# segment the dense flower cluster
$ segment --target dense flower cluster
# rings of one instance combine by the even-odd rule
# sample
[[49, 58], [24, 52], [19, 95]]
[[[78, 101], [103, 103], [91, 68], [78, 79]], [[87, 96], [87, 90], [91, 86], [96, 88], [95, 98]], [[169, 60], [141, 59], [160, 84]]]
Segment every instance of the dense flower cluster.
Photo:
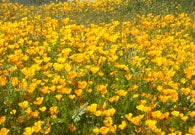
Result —
[[[55, 18], [60, 19], [66, 16], [69, 16], [69, 14], [87, 12], [93, 12], [94, 14], [98, 14], [102, 12], [111, 12], [116, 8], [123, 7], [127, 7], [128, 1], [129, 0], [124, 0], [123, 2], [120, 0], [94, 0], [94, 2], [87, 1], [80, 2], [76, 0], [77, 1], [67, 2], [62, 2], [54, 3], [54, 2], [48, 5], [49, 4], [45, 4], [38, 6], [30, 5], [26, 6], [18, 3], [11, 3], [3, 2], [5, 3], [0, 3], [1, 8], [0, 9], [0, 19], [6, 21], [13, 21], [17, 19], [17, 20], [22, 18], [28, 16], [28, 18], [34, 19], [34, 16], [39, 15], [46, 17], [46, 16]], [[32, 15], [33, 13], [33, 17]]]
[[[47, 5], [42, 6], [32, 18], [31, 7], [27, 7], [22, 5], [15, 5], [8, 3], [1, 3], [4, 11], [0, 23], [0, 105], [0, 135], [13, 134], [22, 134], [26, 135], [37, 134], [72, 134], [76, 133], [81, 134], [132, 134], [136, 133], [140, 134], [179, 135], [183, 134], [190, 135], [195, 135], [195, 26], [195, 19], [190, 17], [184, 13], [176, 15], [169, 14], [162, 16], [155, 16], [151, 14], [145, 15], [139, 15], [131, 21], [127, 22], [112, 21], [111, 23], [103, 24], [92, 24], [88, 26], [72, 24], [70, 19], [63, 17], [60, 19], [52, 18], [53, 14], [60, 14], [61, 10], [66, 9], [66, 4], [75, 4], [74, 10], [70, 7], [70, 12], [80, 9], [82, 2], [72, 2]], [[112, 2], [99, 1], [92, 3], [86, 2], [91, 9], [98, 10], [102, 8], [102, 3], [108, 4]], [[39, 13], [43, 11], [48, 15], [42, 17]], [[112, 4], [122, 5], [120, 1], [116, 1]], [[25, 17], [22, 16], [20, 8], [25, 9], [23, 13]], [[4, 16], [9, 16], [7, 21], [3, 20]], [[14, 16], [11, 16], [12, 13], [10, 9], [14, 10]], [[22, 18], [17, 21], [17, 17]]]

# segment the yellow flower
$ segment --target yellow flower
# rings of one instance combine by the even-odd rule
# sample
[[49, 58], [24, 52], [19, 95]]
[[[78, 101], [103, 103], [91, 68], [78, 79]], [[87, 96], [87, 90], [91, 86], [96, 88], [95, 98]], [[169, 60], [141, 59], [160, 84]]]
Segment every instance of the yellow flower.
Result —
[[166, 113], [162, 113], [161, 117], [158, 119], [163, 120], [164, 119], [168, 119], [170, 114], [168, 113], [170, 112], [164, 112]]
[[100, 71], [99, 73], [98, 71], [98, 75], [102, 77], [103, 75], [104, 77], [104, 73]]
[[115, 125], [108, 127], [110, 132], [113, 132], [111, 133], [116, 134], [117, 126]]
[[126, 74], [125, 77], [128, 81], [129, 80], [132, 78], [132, 75], [130, 74]]
[[65, 87], [67, 88], [63, 88], [60, 90], [58, 91], [62, 94], [70, 94], [72, 90], [73, 89], [69, 88]]
[[[115, 66], [117, 68], [127, 71], [129, 70], [128, 66], [122, 64], [116, 63]], [[129, 80], [131, 77], [131, 75], [129, 73], [127, 77]]]
[[193, 85], [195, 85], [195, 79], [193, 79], [192, 82]]
[[67, 18], [63, 18], [61, 21], [65, 26], [69, 21], [71, 19]]
[[100, 128], [99, 131], [100, 134], [105, 135], [109, 132], [109, 128], [108, 128], [104, 126]]
[[13, 77], [11, 80], [12, 86], [14, 86], [14, 87], [18, 85], [19, 82], [17, 77]]
[[61, 100], [62, 96], [63, 95], [59, 94], [54, 97], [59, 101]]
[[195, 134], [195, 126], [194, 126], [190, 128], [189, 129], [189, 133], [191, 133], [193, 135]]
[[187, 81], [187, 79], [185, 78], [181, 78], [180, 82], [183, 84], [185, 84]]
[[53, 92], [56, 90], [56, 86], [52, 85], [49, 89]]
[[156, 125], [157, 121], [155, 120], [146, 120], [145, 124], [147, 125], [149, 129], [153, 131], [157, 128]]
[[89, 93], [93, 92], [92, 91], [92, 89], [87, 89], [86, 91]]
[[191, 90], [190, 88], [181, 88], [181, 90], [184, 94], [186, 96], [190, 94]]
[[87, 82], [85, 81], [78, 81], [78, 87], [79, 89], [83, 89], [87, 86]]
[[43, 97], [38, 97], [37, 96], [36, 101], [33, 102], [33, 104], [37, 105], [41, 105], [43, 101]]
[[0, 125], [4, 123], [6, 119], [6, 116], [1, 116], [0, 119]]
[[195, 118], [195, 111], [190, 111], [189, 110], [188, 115], [193, 118], [194, 116]]
[[184, 116], [180, 118], [183, 120], [182, 121], [186, 122], [188, 120], [188, 116]]
[[97, 104], [95, 103], [94, 103], [89, 106], [87, 106], [86, 111], [88, 111], [94, 113], [95, 113], [97, 108]]
[[42, 126], [44, 122], [42, 121], [39, 121], [35, 122], [32, 128], [34, 132], [38, 133], [42, 128], [41, 126]]
[[119, 100], [119, 96], [113, 96], [108, 99], [110, 103], [111, 102], [112, 103], [113, 102], [117, 102]]
[[94, 128], [93, 131], [93, 133], [98, 134], [99, 133], [99, 129], [98, 128]]
[[72, 123], [69, 127], [69, 128], [71, 131], [75, 131], [76, 129], [76, 128]]
[[57, 63], [59, 63], [64, 64], [66, 60], [67, 59], [63, 58], [59, 57], [58, 59], [57, 57]]
[[144, 116], [145, 115], [139, 115], [137, 116], [133, 117], [129, 120], [136, 126], [139, 126], [140, 123]]
[[6, 129], [7, 128], [2, 128], [0, 131], [0, 135], [7, 135], [8, 134], [10, 130]]
[[128, 121], [131, 121], [132, 115], [132, 113], [128, 113], [130, 114], [126, 114], [125, 117], [125, 119], [126, 117]]
[[82, 94], [83, 90], [82, 89], [78, 89], [73, 92], [75, 93], [77, 97], [80, 97]]
[[29, 106], [25, 111], [25, 112], [27, 116], [31, 116], [32, 110]]
[[122, 121], [122, 123], [118, 126], [120, 130], [124, 130], [125, 129], [127, 125], [126, 121]]
[[98, 85], [96, 89], [98, 90], [96, 91], [99, 91], [103, 94], [101, 95], [105, 95], [107, 92], [107, 84], [105, 85]]
[[152, 109], [149, 107], [147, 107], [143, 105], [140, 105], [136, 107], [138, 110], [145, 112], [148, 112]]
[[55, 62], [53, 66], [56, 71], [61, 71], [63, 68], [63, 64], [56, 63]]
[[104, 85], [98, 85], [96, 89], [98, 90], [96, 91], [101, 91], [105, 89], [107, 89], [108, 84]]
[[171, 114], [176, 117], [178, 117], [180, 113], [178, 112], [180, 111], [172, 111]]
[[99, 70], [100, 69], [97, 65], [96, 67], [91, 67], [90, 70], [93, 74], [96, 74]]
[[49, 112], [51, 115], [55, 115], [58, 114], [59, 111], [57, 106], [52, 106], [51, 108], [50, 106]]
[[15, 109], [11, 111], [10, 110], [10, 114], [14, 115], [15, 113], [16, 115], [16, 110]]
[[39, 113], [36, 109], [36, 111], [33, 111], [31, 114], [32, 117], [34, 118], [38, 118], [39, 117]]
[[27, 89], [28, 93], [31, 94], [33, 93], [37, 86], [37, 84], [35, 83], [31, 83]]
[[22, 117], [18, 117], [17, 120], [18, 123], [23, 123], [24, 121]]
[[119, 96], [123, 97], [121, 96], [126, 96], [127, 92], [128, 91], [122, 90], [117, 90], [116, 94], [117, 93]]
[[107, 89], [103, 89], [101, 92], [102, 96], [104, 97], [107, 92]]
[[27, 108], [29, 104], [28, 101], [24, 101], [17, 104], [23, 109]]
[[23, 74], [24, 74], [26, 78], [31, 78], [35, 75], [35, 71], [37, 71], [33, 68], [25, 68], [27, 67], [24, 68], [21, 70]]
[[72, 67], [71, 66], [70, 64], [66, 63], [64, 64], [64, 68], [68, 74], [70, 72]]
[[49, 57], [44, 57], [43, 60], [46, 64], [47, 63], [49, 62], [51, 58]]
[[33, 135], [34, 131], [32, 127], [26, 127], [24, 130], [23, 135]]
[[138, 85], [134, 84], [132, 88], [132, 89], [136, 91], [139, 87]]
[[102, 112], [102, 116], [108, 116], [106, 117], [113, 116], [115, 114], [116, 110], [114, 108], [110, 108], [112, 109], [105, 110]]
[[185, 68], [184, 71], [186, 75], [186, 77], [187, 79], [191, 79], [193, 74], [192, 70], [189, 66], [189, 68]]
[[156, 87], [158, 88], [157, 89], [159, 92], [162, 91], [163, 87], [160, 85]]
[[99, 116], [102, 114], [102, 111], [99, 110], [95, 112], [94, 115], [98, 117]]
[[104, 121], [103, 122], [106, 127], [108, 127], [112, 126], [113, 122], [112, 118], [110, 117], [106, 117]]
[[2, 76], [0, 76], [0, 86], [5, 86], [6, 85], [8, 81], [6, 77]]
[[44, 94], [46, 94], [50, 92], [48, 86], [44, 86], [40, 88], [40, 91]]
[[42, 107], [39, 108], [39, 109], [41, 112], [45, 112], [46, 111], [46, 107], [44, 106]]
[[153, 118], [157, 118], [157, 119], [161, 117], [162, 113], [162, 112], [158, 110], [159, 111], [152, 112], [152, 114]]
[[70, 77], [68, 78], [74, 79], [77, 75], [77, 73], [73, 71], [71, 72], [69, 72], [68, 76]]
[[133, 94], [133, 98], [137, 98], [139, 95], [140, 94]]
[[169, 99], [173, 102], [176, 102], [178, 99], [178, 94], [176, 90], [170, 90], [170, 94], [171, 98]]
[[69, 95], [68, 97], [72, 100], [77, 96], [74, 95]]
[[74, 54], [71, 56], [69, 58], [78, 63], [82, 63], [85, 59], [85, 54], [81, 53], [77, 53], [75, 54]]
[[159, 97], [160, 101], [164, 103], [167, 102], [168, 98], [168, 96], [164, 96], [160, 95]]

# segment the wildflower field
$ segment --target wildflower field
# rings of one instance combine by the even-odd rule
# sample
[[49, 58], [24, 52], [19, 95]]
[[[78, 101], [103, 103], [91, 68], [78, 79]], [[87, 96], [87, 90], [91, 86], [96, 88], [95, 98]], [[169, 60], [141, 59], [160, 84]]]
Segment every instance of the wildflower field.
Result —
[[44, 134], [55, 135], [143, 135], [195, 135], [195, 2], [186, 0], [177, 0], [173, 1], [165, 0], [100, 0], [92, 2], [81, 2], [77, 1], [69, 2], [53, 2], [46, 4], [31, 5], [19, 3], [12, 3], [4, 0], [0, 2], [0, 135], [40, 135]]

